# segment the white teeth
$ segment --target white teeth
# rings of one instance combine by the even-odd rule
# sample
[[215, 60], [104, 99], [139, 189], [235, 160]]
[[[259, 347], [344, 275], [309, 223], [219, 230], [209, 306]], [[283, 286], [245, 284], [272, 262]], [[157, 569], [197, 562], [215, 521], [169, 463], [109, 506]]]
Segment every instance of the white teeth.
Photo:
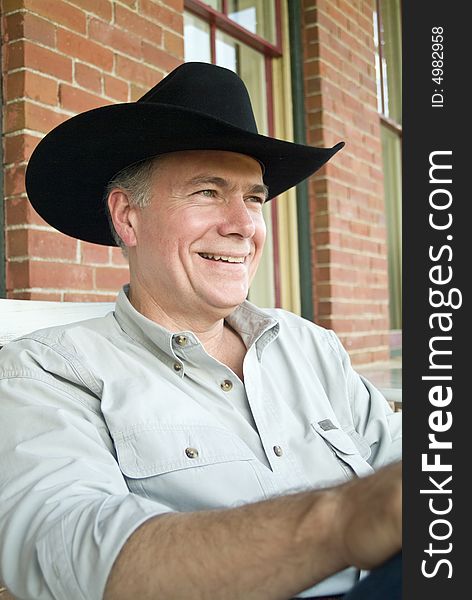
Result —
[[199, 253], [202, 257], [218, 261], [219, 260], [226, 262], [237, 263], [242, 263], [246, 260], [245, 259], [244, 257], [237, 257], [227, 256], [215, 255], [207, 253]]

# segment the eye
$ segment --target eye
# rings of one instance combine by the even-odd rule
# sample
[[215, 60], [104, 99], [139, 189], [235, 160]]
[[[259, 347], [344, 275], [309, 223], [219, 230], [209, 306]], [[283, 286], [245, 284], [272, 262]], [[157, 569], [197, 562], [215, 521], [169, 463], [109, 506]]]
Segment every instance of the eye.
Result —
[[251, 196], [247, 198], [246, 197], [246, 201], [257, 204], [262, 205], [265, 203], [265, 199], [264, 197], [256, 196]]
[[206, 197], [211, 198], [215, 197], [217, 193], [216, 190], [210, 189], [203, 189], [205, 190], [201, 190], [196, 194], [200, 194]]

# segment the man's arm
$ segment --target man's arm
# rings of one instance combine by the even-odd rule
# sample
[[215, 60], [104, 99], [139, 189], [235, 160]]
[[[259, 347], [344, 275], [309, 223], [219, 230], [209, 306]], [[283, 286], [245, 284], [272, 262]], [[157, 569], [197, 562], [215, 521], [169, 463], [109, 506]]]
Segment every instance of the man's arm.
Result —
[[123, 547], [112, 569], [105, 591], [105, 600], [119, 600], [135, 596], [145, 600], [153, 598], [166, 599], [230, 599], [285, 600], [348, 566], [370, 569], [382, 563], [401, 548], [401, 462], [380, 470], [374, 475], [321, 491], [300, 493], [227, 510], [165, 515], [152, 518], [135, 531]]

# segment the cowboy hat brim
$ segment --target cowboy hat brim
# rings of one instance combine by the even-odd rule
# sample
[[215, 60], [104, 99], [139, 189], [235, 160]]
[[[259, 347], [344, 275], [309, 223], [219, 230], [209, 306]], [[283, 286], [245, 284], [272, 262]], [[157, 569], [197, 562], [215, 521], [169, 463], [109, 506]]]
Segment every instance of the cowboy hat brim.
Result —
[[60, 231], [75, 238], [98, 244], [116, 246], [110, 230], [103, 196], [108, 182], [123, 168], [154, 156], [175, 151], [212, 149], [241, 153], [253, 157], [265, 166], [264, 181], [269, 189], [269, 198], [273, 198], [311, 175], [328, 161], [345, 143], [340, 143], [330, 148], [319, 148], [292, 143], [251, 132], [201, 112], [170, 104], [135, 102], [100, 107], [75, 116], [58, 126], [43, 138], [31, 156], [26, 173], [26, 187], [29, 199], [36, 211], [51, 225]]

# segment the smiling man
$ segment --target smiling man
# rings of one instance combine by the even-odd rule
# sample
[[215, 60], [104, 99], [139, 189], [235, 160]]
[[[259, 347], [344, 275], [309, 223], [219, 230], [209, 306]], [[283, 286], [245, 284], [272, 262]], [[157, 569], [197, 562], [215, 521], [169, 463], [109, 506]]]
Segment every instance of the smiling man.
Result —
[[131, 205], [126, 191], [118, 188], [111, 191], [108, 202], [115, 230], [128, 249], [131, 275], [131, 303], [143, 314], [170, 329], [187, 324], [195, 327], [222, 326], [224, 318], [246, 299], [250, 283], [257, 269], [264, 245], [266, 229], [261, 209], [268, 195], [262, 179], [261, 165], [250, 157], [234, 153], [208, 150], [164, 154], [156, 159], [151, 181], [153, 191], [145, 208]]
[[326, 149], [301, 146], [258, 135], [245, 86], [234, 73], [211, 65], [190, 62], [178, 68], [136, 103], [104, 107], [76, 116], [46, 135], [33, 154], [27, 169], [27, 190], [32, 204], [51, 225], [79, 239], [123, 247], [129, 259], [130, 283], [118, 295], [115, 311], [104, 318], [36, 332], [9, 344], [1, 353], [0, 544], [0, 576], [17, 597], [38, 600], [188, 599], [287, 600], [291, 598], [400, 598], [399, 580], [381, 577], [371, 590], [377, 570], [358, 583], [361, 569], [392, 569], [388, 560], [401, 549], [401, 512], [400, 413], [393, 413], [380, 393], [352, 370], [347, 354], [333, 333], [283, 310], [262, 310], [245, 300], [262, 254], [266, 232], [261, 206], [318, 169], [342, 146]]
[[195, 333], [208, 354], [227, 365], [243, 380], [243, 361], [246, 351], [243, 340], [224, 319], [244, 302], [261, 257], [266, 233], [262, 210], [268, 191], [262, 179], [261, 165], [250, 157], [230, 152], [209, 150], [194, 150], [161, 155], [158, 159], [151, 159], [151, 192], [143, 207], [130, 203], [130, 194], [125, 185], [113, 188], [121, 182], [117, 179], [109, 184], [108, 206], [115, 232], [128, 250], [130, 267], [130, 302], [140, 313], [171, 331], [187, 329]]

